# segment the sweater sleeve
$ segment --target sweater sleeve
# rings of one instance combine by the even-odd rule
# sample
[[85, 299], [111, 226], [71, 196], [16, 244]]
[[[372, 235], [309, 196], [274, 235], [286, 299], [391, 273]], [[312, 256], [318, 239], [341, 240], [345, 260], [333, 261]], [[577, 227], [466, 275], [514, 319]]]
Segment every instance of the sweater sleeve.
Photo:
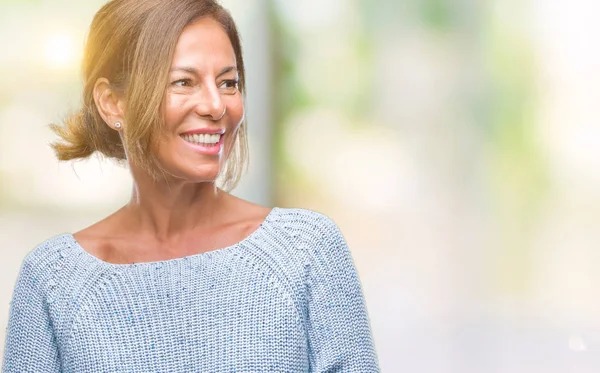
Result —
[[60, 361], [56, 342], [48, 313], [47, 303], [40, 286], [43, 270], [37, 269], [35, 264], [29, 256], [23, 261], [15, 286], [9, 312], [8, 326], [6, 330], [6, 334], [2, 372], [7, 373], [17, 372], [21, 373], [28, 372], [45, 373], [60, 372]]
[[329, 218], [323, 216], [316, 230], [317, 243], [309, 248], [311, 255], [308, 295], [308, 334], [309, 340], [311, 372], [318, 373], [368, 373], [380, 371], [361, 284], [349, 249], [337, 225]]

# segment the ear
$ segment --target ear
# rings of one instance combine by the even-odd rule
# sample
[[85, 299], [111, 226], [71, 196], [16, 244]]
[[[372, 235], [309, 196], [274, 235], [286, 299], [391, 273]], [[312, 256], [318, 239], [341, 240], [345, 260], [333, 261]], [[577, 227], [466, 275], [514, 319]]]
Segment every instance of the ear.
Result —
[[[94, 85], [93, 95], [95, 103], [100, 115], [108, 126], [118, 131], [124, 127], [122, 125], [124, 120], [125, 102], [112, 87], [109, 81], [105, 78], [99, 78]], [[122, 124], [119, 126], [114, 126], [118, 122]]]

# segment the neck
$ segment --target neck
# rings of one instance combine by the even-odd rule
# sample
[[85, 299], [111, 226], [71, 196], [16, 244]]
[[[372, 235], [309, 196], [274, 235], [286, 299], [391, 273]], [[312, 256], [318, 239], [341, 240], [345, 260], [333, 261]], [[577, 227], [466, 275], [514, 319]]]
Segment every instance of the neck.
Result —
[[213, 223], [218, 212], [222, 210], [224, 201], [228, 194], [215, 187], [213, 182], [192, 183], [172, 180], [159, 182], [141, 178], [134, 177], [135, 182], [130, 202], [123, 208], [126, 218], [128, 229], [144, 234], [148, 234], [160, 240], [168, 240], [184, 232], [188, 232], [198, 226], [209, 226]]

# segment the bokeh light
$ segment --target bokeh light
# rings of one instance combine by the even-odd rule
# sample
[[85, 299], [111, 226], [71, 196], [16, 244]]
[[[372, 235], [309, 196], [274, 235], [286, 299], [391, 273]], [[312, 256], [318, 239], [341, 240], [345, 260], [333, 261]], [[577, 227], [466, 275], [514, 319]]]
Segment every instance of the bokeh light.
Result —
[[76, 54], [74, 41], [70, 35], [66, 33], [55, 33], [50, 35], [46, 40], [45, 47], [45, 57], [50, 67], [57, 68], [63, 68], [68, 67], [75, 62], [75, 58]]

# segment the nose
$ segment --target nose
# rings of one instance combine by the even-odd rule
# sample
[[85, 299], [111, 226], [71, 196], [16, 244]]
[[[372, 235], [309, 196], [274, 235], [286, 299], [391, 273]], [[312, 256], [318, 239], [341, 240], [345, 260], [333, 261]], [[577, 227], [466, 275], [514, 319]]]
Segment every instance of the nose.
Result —
[[225, 112], [225, 104], [216, 85], [214, 83], [209, 85], [205, 85], [196, 93], [197, 97], [197, 101], [195, 105], [195, 113], [201, 117], [215, 121], [221, 119]]

